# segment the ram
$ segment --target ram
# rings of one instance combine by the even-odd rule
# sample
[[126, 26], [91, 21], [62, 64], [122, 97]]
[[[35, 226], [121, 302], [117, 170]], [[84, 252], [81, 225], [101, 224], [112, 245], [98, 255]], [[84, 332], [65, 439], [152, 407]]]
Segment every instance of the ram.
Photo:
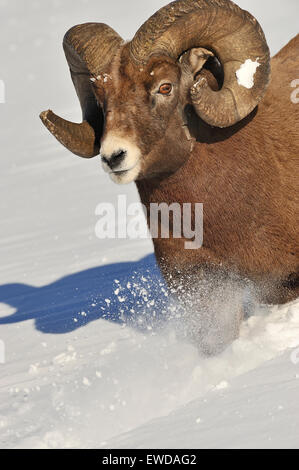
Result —
[[[184, 298], [191, 297], [196, 309], [196, 292], [200, 290], [199, 285], [210, 279], [209, 298], [217, 297], [218, 279], [236, 279], [252, 283], [260, 301], [266, 303], [285, 303], [298, 297], [298, 134], [299, 106], [292, 97], [292, 85], [298, 74], [299, 35], [295, 38], [271, 60], [264, 33], [254, 17], [229, 0], [178, 0], [162, 8], [143, 24], [130, 42], [124, 42], [116, 32], [104, 23], [88, 23], [73, 27], [65, 35], [63, 45], [73, 81], [82, 107], [83, 122], [79, 124], [68, 122], [49, 110], [41, 114], [42, 121], [59, 142], [75, 154], [88, 159], [101, 153], [103, 168], [115, 183], [136, 182], [142, 203], [149, 209], [151, 203], [204, 203], [203, 246], [196, 250], [184, 249], [184, 239], [156, 237], [153, 241], [157, 260], [169, 285], [177, 290], [183, 287]], [[228, 341], [237, 335], [238, 327], [229, 327]], [[222, 300], [227, 295], [222, 288]], [[218, 330], [224, 328], [220, 320]]]

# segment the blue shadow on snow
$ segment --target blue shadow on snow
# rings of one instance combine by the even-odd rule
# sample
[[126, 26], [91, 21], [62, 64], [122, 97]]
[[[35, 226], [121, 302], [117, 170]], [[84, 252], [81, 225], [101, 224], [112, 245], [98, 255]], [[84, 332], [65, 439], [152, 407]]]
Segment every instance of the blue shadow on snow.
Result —
[[155, 261], [154, 255], [149, 255], [138, 261], [118, 263], [92, 268], [66, 276], [50, 284], [40, 287], [36, 287], [20, 283], [0, 285], [0, 302], [5, 303], [16, 309], [16, 313], [0, 318], [0, 325], [17, 323], [34, 319], [36, 329], [44, 333], [61, 334], [75, 330], [92, 321], [103, 318], [107, 320], [119, 323], [132, 323], [142, 329], [143, 320], [161, 315], [163, 308], [167, 302], [164, 283]]

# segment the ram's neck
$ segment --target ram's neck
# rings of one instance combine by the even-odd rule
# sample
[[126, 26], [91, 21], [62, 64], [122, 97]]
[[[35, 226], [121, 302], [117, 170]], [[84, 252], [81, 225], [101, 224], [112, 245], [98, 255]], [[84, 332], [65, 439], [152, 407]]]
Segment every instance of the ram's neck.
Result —
[[[252, 178], [256, 160], [261, 158], [256, 152], [251, 152], [246, 142], [253, 142], [259, 138], [256, 131], [257, 109], [251, 115], [240, 123], [228, 129], [217, 129], [207, 125], [193, 114], [189, 114], [189, 127], [192, 136], [196, 141], [189, 158], [181, 168], [173, 174], [166, 177], [144, 179], [137, 182], [137, 186], [142, 203], [147, 206], [152, 202], [158, 203], [165, 202], [169, 204], [176, 202], [181, 204], [186, 202], [193, 203], [200, 202], [207, 203], [222, 207], [226, 202], [233, 204], [235, 197], [234, 193], [240, 191], [240, 186], [248, 185], [248, 172]], [[163, 159], [167, 160], [167, 156], [163, 154]]]

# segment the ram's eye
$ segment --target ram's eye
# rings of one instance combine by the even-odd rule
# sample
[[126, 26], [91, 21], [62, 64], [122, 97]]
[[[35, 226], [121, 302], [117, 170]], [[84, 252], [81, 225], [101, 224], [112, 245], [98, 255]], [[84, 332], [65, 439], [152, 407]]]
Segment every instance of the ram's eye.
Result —
[[166, 84], [162, 84], [159, 88], [159, 93], [163, 95], [169, 95], [171, 93], [172, 89], [172, 85], [169, 83], [164, 83]]

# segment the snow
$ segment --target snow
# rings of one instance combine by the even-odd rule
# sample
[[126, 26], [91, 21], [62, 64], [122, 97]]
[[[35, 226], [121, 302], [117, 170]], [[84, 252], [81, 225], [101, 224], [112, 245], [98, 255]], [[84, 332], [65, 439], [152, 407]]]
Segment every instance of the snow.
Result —
[[243, 376], [235, 378], [228, 389], [212, 391], [206, 394], [204, 398], [199, 398], [176, 410], [167, 417], [161, 417], [147, 424], [108, 441], [104, 446], [109, 449], [118, 448], [165, 448], [254, 448], [258, 449], [269, 448], [273, 449], [282, 448], [298, 448], [299, 442], [298, 411], [298, 384], [299, 376], [294, 375], [294, 368], [290, 363], [288, 354], [284, 354], [275, 360], [269, 362]]
[[[108, 23], [124, 37], [130, 37], [145, 19], [165, 2], [159, 1], [143, 2], [114, 0], [99, 6], [98, 0], [67, 0], [31, 1], [0, 0], [2, 48], [0, 78], [5, 87], [5, 103], [0, 104], [1, 123], [0, 148], [1, 221], [0, 268], [0, 448], [138, 447], [299, 447], [299, 408], [298, 399], [299, 373], [299, 303], [280, 307], [260, 308], [243, 324], [240, 338], [216, 358], [199, 357], [197, 349], [180, 335], [180, 319], [166, 320], [177, 313], [155, 264], [151, 240], [98, 239], [94, 231], [97, 222], [96, 207], [103, 202], [117, 203], [119, 194], [126, 194], [128, 203], [138, 201], [135, 186], [119, 187], [113, 184], [101, 170], [99, 159], [85, 160], [69, 154], [43, 127], [38, 118], [39, 112], [50, 107], [68, 120], [81, 121], [80, 108], [71, 81], [61, 45], [64, 32], [74, 24], [96, 20]], [[297, 1], [242, 1], [238, 2], [261, 20], [274, 53], [297, 32]]]
[[250, 60], [252, 59], [247, 59], [236, 72], [236, 74], [237, 80], [239, 85], [244, 87], [248, 89], [251, 89], [254, 85], [254, 76], [258, 67], [260, 66], [258, 59], [255, 61]]

